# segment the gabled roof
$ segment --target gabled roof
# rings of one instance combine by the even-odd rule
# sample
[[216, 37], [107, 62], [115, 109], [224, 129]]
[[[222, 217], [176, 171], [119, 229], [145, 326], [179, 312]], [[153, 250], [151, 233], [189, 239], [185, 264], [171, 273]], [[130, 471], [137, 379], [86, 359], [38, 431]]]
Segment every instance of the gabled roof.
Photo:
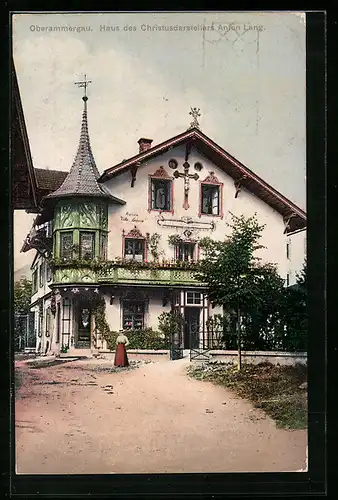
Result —
[[109, 179], [118, 175], [132, 167], [138, 166], [142, 166], [142, 163], [180, 145], [185, 144], [192, 146], [226, 173], [233, 178], [235, 184], [244, 188], [262, 200], [283, 216], [285, 220], [287, 233], [306, 227], [306, 213], [258, 176], [247, 167], [214, 142], [197, 128], [195, 127], [184, 132], [176, 136], [130, 158], [106, 170], [99, 179], [99, 182], [104, 182]]
[[88, 131], [87, 114], [87, 102], [88, 98], [83, 96], [84, 106], [79, 144], [77, 152], [70, 171], [58, 189], [46, 196], [45, 200], [65, 198], [68, 197], [94, 197], [114, 199], [102, 186], [98, 184], [97, 180], [100, 176], [99, 172], [97, 168], [91, 148]]

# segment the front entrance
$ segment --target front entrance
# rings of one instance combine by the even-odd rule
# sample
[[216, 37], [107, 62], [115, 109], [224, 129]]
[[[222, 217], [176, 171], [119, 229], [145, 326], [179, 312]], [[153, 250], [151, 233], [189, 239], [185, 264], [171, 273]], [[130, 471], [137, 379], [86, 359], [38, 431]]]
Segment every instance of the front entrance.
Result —
[[184, 312], [184, 321], [185, 319], [184, 328], [184, 349], [193, 349], [199, 347], [200, 319], [200, 313], [201, 309], [197, 307], [185, 307]]
[[77, 308], [76, 311], [77, 316], [76, 320], [77, 330], [75, 337], [75, 348], [81, 348], [83, 349], [90, 348], [91, 340], [91, 310], [89, 305], [85, 303], [80, 303]]

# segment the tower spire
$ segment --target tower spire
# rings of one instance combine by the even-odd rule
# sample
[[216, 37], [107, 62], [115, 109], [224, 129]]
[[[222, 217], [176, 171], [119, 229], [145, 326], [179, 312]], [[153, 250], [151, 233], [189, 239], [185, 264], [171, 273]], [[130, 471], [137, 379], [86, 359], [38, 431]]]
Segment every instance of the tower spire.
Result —
[[87, 87], [91, 83], [84, 74], [84, 80], [74, 83], [79, 87], [84, 89], [84, 94], [82, 98], [84, 102], [84, 107], [83, 111], [79, 144], [72, 166], [68, 175], [61, 186], [54, 192], [47, 196], [50, 198], [58, 198], [72, 196], [81, 196], [106, 197], [107, 195], [101, 188], [97, 181], [100, 176], [99, 172], [97, 168], [91, 148], [88, 130], [87, 109]]

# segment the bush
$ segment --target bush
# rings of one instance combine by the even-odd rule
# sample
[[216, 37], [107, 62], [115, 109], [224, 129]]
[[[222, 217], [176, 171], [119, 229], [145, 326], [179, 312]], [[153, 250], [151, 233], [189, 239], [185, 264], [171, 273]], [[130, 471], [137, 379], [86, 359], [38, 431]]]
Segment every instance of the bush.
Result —
[[[129, 342], [128, 349], [150, 349], [154, 350], [169, 349], [169, 344], [165, 339], [161, 337], [159, 332], [154, 330], [151, 328], [143, 328], [145, 329], [131, 330], [126, 330], [122, 332], [127, 336]], [[115, 350], [116, 346], [116, 339], [120, 332], [111, 331], [106, 337], [107, 342], [107, 346], [109, 350]]]

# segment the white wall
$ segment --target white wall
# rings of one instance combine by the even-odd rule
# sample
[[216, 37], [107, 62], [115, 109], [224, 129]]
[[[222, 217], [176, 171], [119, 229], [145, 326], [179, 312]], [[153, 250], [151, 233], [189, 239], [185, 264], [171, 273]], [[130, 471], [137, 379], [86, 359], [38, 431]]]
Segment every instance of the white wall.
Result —
[[[235, 198], [234, 180], [209, 161], [196, 150], [192, 149], [189, 159], [191, 174], [196, 172], [193, 167], [194, 163], [198, 161], [202, 163], [203, 168], [199, 175], [199, 181], [190, 180], [189, 207], [186, 211], [183, 207], [184, 197], [184, 187], [182, 178], [173, 180], [174, 206], [174, 214], [163, 212], [165, 218], [179, 219], [183, 216], [190, 216], [196, 221], [210, 222], [212, 220], [217, 224], [214, 233], [210, 230], [196, 230], [196, 237], [209, 236], [220, 241], [230, 231], [226, 224], [231, 221], [229, 212], [239, 215], [244, 214], [247, 218], [257, 212], [258, 221], [262, 224], [266, 224], [262, 237], [261, 243], [267, 247], [257, 253], [265, 262], [277, 263], [280, 274], [285, 280], [288, 268], [285, 250], [286, 238], [284, 234], [284, 225], [282, 216], [254, 195], [244, 190]], [[143, 235], [156, 232], [162, 236], [159, 246], [166, 258], [174, 258], [174, 248], [168, 245], [168, 235], [180, 232], [177, 228], [161, 227], [157, 224], [159, 213], [155, 211], [148, 212], [148, 197], [149, 175], [154, 173], [160, 166], [164, 166], [167, 173], [172, 176], [173, 170], [169, 168], [168, 163], [169, 158], [176, 158], [179, 166], [178, 171], [183, 173], [185, 147], [179, 146], [162, 155], [143, 164], [138, 170], [135, 185], [131, 189], [131, 175], [129, 171], [109, 180], [105, 184], [112, 194], [126, 201], [124, 206], [110, 205], [108, 219], [108, 259], [113, 259], [122, 256], [122, 230], [129, 231], [136, 225]], [[224, 183], [223, 190], [223, 218], [205, 215], [198, 217], [199, 211], [200, 182], [208, 176], [210, 171], [214, 171], [220, 182]]]
[[288, 266], [289, 280], [289, 284], [292, 285], [296, 283], [297, 275], [301, 272], [306, 256], [306, 248], [307, 234], [306, 230], [302, 230], [292, 235], [290, 235], [288, 239], [289, 243], [289, 253]]

